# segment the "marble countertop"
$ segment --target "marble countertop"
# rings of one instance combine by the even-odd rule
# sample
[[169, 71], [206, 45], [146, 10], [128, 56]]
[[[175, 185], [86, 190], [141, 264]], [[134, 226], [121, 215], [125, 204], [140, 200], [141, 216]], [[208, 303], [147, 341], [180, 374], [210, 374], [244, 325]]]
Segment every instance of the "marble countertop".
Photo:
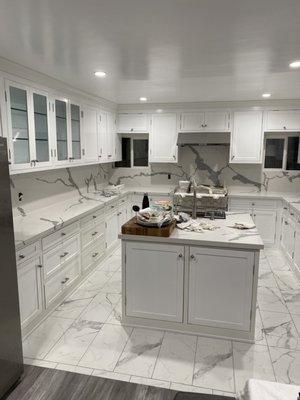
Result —
[[[241, 249], [251, 249], [258, 250], [264, 247], [262, 240], [256, 228], [245, 230], [240, 230], [230, 227], [237, 223], [243, 223], [253, 225], [253, 220], [249, 214], [233, 213], [228, 212], [225, 219], [221, 219], [212, 221], [204, 219], [205, 222], [210, 222], [218, 228], [218, 229], [211, 231], [206, 230], [202, 232], [191, 232], [175, 228], [170, 237], [138, 236], [140, 235], [126, 235], [120, 234], [119, 238], [126, 240], [153, 242], [168, 243], [186, 245], [195, 245]], [[203, 219], [198, 218], [197, 221], [203, 221]]]
[[[18, 208], [14, 218], [15, 244], [17, 250], [60, 228], [65, 225], [75, 221], [89, 213], [98, 209], [126, 194], [131, 193], [142, 193], [147, 192], [150, 194], [163, 194], [172, 193], [175, 187], [171, 185], [159, 185], [151, 187], [127, 187], [118, 195], [108, 198], [98, 193], [90, 193], [86, 196], [79, 197], [75, 194], [65, 200], [56, 202], [49, 206], [27, 213], [20, 207]], [[231, 188], [229, 194], [231, 197], [244, 197], [259, 198], [282, 199], [288, 202], [295, 210], [300, 212], [300, 194], [294, 194], [254, 192], [246, 191]]]

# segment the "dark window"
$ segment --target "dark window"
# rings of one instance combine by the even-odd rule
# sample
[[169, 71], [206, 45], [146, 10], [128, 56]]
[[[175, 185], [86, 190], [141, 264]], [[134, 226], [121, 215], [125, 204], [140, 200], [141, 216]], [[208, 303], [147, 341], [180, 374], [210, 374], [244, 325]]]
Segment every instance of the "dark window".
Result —
[[122, 138], [122, 161], [117, 162], [115, 163], [115, 167], [131, 167], [131, 154], [130, 156], [131, 148], [131, 139], [129, 138]]
[[266, 139], [266, 145], [265, 160], [264, 167], [267, 168], [282, 168], [284, 149], [284, 139], [282, 138], [277, 138], [273, 139]]
[[133, 139], [133, 166], [148, 166], [148, 139]]
[[298, 156], [299, 148], [299, 137], [288, 137], [287, 155], [287, 159], [286, 170], [300, 170], [300, 163], [298, 163], [299, 159], [299, 154]]

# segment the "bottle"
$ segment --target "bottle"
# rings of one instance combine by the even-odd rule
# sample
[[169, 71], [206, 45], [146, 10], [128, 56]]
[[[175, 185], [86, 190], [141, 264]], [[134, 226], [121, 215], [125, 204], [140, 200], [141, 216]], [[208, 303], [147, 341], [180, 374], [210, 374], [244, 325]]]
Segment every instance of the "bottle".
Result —
[[149, 201], [148, 193], [144, 193], [144, 195], [142, 203], [142, 209], [148, 208], [150, 204]]

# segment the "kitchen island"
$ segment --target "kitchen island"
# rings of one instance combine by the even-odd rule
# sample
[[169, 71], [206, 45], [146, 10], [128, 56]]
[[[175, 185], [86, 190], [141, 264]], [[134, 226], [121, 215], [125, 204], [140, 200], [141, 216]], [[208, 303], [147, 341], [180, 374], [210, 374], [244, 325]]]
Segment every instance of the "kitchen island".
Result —
[[170, 237], [163, 237], [128, 235], [121, 234], [122, 246], [122, 322], [137, 325], [184, 332], [249, 341], [253, 341], [255, 332], [255, 319], [259, 257], [260, 250], [264, 247], [257, 229], [238, 230], [231, 227], [236, 223], [253, 224], [250, 214], [234, 213], [227, 213], [226, 219], [210, 221], [218, 228], [212, 231], [190, 232], [175, 228]]

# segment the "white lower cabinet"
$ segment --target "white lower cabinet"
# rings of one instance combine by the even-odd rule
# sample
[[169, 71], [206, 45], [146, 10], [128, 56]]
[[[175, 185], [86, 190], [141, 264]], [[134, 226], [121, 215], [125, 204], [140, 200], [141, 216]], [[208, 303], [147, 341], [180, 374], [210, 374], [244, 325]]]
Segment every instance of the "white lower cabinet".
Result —
[[90, 269], [98, 262], [102, 259], [105, 253], [105, 245], [104, 234], [103, 237], [101, 236], [96, 240], [95, 241], [91, 247], [90, 245], [87, 249], [86, 248], [82, 254], [82, 272], [84, 273]]
[[254, 263], [254, 257], [253, 253], [244, 251], [215, 249], [196, 247], [190, 246], [189, 275], [189, 297], [188, 322], [192, 324], [196, 324], [213, 327], [228, 328], [236, 330], [250, 331], [250, 314], [252, 306], [252, 286]]
[[42, 313], [43, 309], [42, 292], [41, 276], [41, 272], [40, 257], [35, 257], [30, 260], [18, 265], [17, 270], [20, 310], [21, 324], [22, 328], [28, 325], [38, 317]]
[[294, 222], [291, 218], [287, 217], [284, 216], [282, 222], [281, 244], [281, 245], [284, 251], [290, 260], [292, 259], [294, 254], [295, 240], [295, 226]]
[[264, 244], [273, 244], [275, 243], [276, 233], [277, 211], [260, 210], [256, 210], [254, 209], [253, 213], [253, 217], [254, 221], [259, 233], [262, 238]]
[[299, 219], [295, 233], [294, 254], [294, 264], [300, 275], [300, 221]]
[[126, 242], [126, 263], [125, 267], [126, 271], [126, 316], [149, 318], [158, 320], [169, 321], [182, 322], [183, 316], [183, 282], [184, 260], [184, 247], [180, 246], [131, 242]]
[[118, 210], [117, 208], [107, 216], [105, 222], [106, 232], [105, 230], [106, 242], [106, 247], [107, 251], [114, 248], [118, 242], [119, 225], [119, 221]]

